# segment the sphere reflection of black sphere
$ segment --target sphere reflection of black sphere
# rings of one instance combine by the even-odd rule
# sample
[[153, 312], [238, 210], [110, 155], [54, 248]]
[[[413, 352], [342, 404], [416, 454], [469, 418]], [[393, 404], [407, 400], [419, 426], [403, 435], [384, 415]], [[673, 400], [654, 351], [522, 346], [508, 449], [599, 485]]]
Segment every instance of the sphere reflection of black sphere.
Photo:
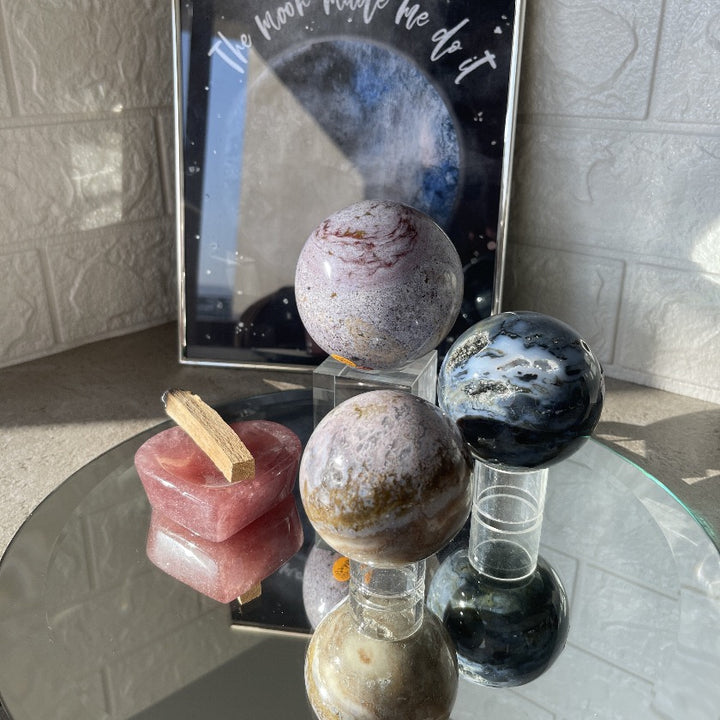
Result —
[[587, 343], [570, 327], [557, 319], [534, 312], [505, 312], [478, 322], [455, 341], [445, 357], [438, 377], [438, 400], [441, 407], [458, 425], [476, 457], [491, 465], [534, 469], [548, 466], [573, 454], [594, 429], [600, 417], [604, 396], [604, 379], [601, 365]]
[[443, 621], [456, 647], [460, 670], [464, 676], [474, 682], [495, 687], [508, 687], [521, 685], [536, 679], [552, 665], [566, 643], [569, 626], [567, 598], [562, 583], [550, 565], [541, 558], [533, 575], [524, 580], [513, 583], [490, 580], [473, 569], [465, 550], [459, 550], [446, 560], [433, 580], [428, 598], [428, 605]]

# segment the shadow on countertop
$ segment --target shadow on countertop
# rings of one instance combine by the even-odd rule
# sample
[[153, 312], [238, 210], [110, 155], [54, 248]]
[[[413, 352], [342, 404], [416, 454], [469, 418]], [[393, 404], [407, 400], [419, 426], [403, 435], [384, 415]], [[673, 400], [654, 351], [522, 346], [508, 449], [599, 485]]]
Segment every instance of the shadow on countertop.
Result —
[[[255, 369], [245, 366], [225, 368], [179, 364], [177, 324], [170, 323], [131, 334], [100, 341], [30, 362], [0, 369], [0, 435], [4, 429], [58, 427], [88, 425], [87, 432], [94, 433], [120, 420], [135, 428], [166, 420], [160, 397], [168, 387], [182, 387], [196, 392], [211, 404], [285, 389], [310, 388], [313, 373]], [[714, 537], [720, 534], [720, 406], [607, 377], [607, 394], [602, 418], [594, 435], [596, 439], [646, 470], [690, 508], [704, 525], [715, 528]]]
[[186, 388], [202, 395], [207, 402], [216, 403], [256, 394], [263, 394], [286, 388], [310, 387], [313, 375], [306, 370], [295, 372], [255, 369], [248, 367], [216, 367], [185, 365], [178, 363], [177, 324], [171, 323], [132, 334], [97, 342], [40, 359], [0, 369], [0, 427], [6, 427], [163, 418], [162, 393], [170, 387]]
[[700, 508], [691, 511], [720, 549], [720, 408], [709, 405], [708, 409], [670, 416], [653, 422], [639, 423], [610, 420], [600, 421], [595, 436], [597, 440], [637, 465], [654, 477], [684, 504], [692, 508]]

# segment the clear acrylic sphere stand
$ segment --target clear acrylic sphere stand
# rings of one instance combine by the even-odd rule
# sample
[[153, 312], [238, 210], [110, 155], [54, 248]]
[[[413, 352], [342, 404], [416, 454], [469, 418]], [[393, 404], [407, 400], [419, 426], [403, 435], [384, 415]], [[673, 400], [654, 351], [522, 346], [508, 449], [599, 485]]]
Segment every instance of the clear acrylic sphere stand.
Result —
[[487, 465], [479, 461], [474, 464], [472, 517], [468, 552], [473, 567], [488, 578], [503, 581], [519, 581], [531, 576], [536, 568], [541, 533], [548, 472], [547, 468], [538, 470], [506, 470]]

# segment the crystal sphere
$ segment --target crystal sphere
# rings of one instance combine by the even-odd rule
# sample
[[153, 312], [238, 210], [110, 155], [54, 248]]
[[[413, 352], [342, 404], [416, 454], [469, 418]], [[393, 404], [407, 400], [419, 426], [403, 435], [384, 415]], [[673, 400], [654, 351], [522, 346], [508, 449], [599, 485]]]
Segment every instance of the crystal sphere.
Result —
[[473, 682], [494, 687], [511, 687], [525, 684], [540, 676], [553, 664], [565, 646], [569, 627], [569, 609], [565, 588], [554, 570], [541, 556], [532, 575], [517, 582], [493, 580], [475, 570], [465, 550], [457, 550], [443, 562], [431, 583], [427, 601], [428, 607], [442, 620], [455, 644], [461, 674]]
[[304, 670], [308, 698], [319, 720], [447, 720], [450, 716], [458, 688], [458, 667], [454, 646], [443, 624], [431, 613], [425, 612], [418, 630], [405, 639], [391, 641], [378, 639], [362, 634], [349, 602], [345, 601], [336, 606], [319, 624], [310, 640]]
[[317, 426], [308, 441], [300, 464], [299, 485], [306, 514], [317, 532], [328, 545], [349, 558], [379, 567], [394, 567], [424, 559], [441, 549], [462, 527], [469, 513], [471, 501], [470, 482], [472, 459], [456, 425], [434, 405], [405, 391], [375, 390], [351, 397], [333, 409]]
[[331, 215], [312, 232], [301, 251], [296, 267], [295, 288], [298, 311], [309, 335], [328, 354], [353, 367], [378, 370], [397, 369], [435, 349], [451, 329], [459, 312], [463, 293], [462, 266], [456, 249], [442, 229], [427, 215], [404, 204], [389, 201], [365, 200], [354, 204]]
[[331, 548], [323, 545], [315, 545], [309, 552], [303, 570], [302, 591], [304, 608], [313, 630], [331, 609], [347, 596], [349, 587], [349, 559]]
[[438, 376], [438, 400], [442, 409], [456, 421], [476, 457], [489, 464], [503, 467], [532, 468], [545, 467], [571, 455], [593, 431], [600, 417], [604, 396], [604, 377], [600, 363], [586, 342], [568, 325], [547, 315], [526, 311], [501, 313], [478, 322], [457, 339], [446, 355]]

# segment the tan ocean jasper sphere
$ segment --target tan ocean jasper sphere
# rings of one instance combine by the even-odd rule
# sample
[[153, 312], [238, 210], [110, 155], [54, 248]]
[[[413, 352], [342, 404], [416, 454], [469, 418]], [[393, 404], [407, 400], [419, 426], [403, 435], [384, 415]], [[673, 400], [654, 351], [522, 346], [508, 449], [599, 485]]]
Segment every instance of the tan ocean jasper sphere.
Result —
[[379, 390], [355, 396], [337, 406], [320, 422], [307, 443], [301, 462], [299, 482], [303, 503], [310, 522], [329, 545], [350, 558], [373, 565], [391, 567], [424, 559], [441, 549], [460, 529], [468, 516], [471, 502], [471, 458], [458, 429], [436, 406], [404, 391]]
[[432, 613], [426, 612], [421, 628], [407, 639], [389, 642], [368, 637], [359, 632], [347, 600], [331, 612], [318, 626], [311, 640], [305, 663], [305, 680], [308, 697], [319, 719], [326, 720], [448, 720], [456, 695], [458, 684], [457, 660], [454, 649], [443, 625]]

